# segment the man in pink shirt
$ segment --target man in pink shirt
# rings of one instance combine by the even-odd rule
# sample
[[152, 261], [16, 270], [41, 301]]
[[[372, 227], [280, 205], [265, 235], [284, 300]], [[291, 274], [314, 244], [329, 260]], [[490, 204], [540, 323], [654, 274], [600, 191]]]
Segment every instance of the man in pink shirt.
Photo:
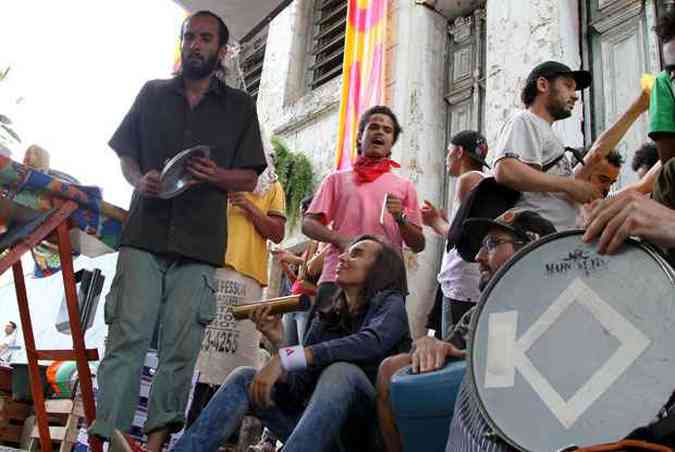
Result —
[[322, 308], [335, 292], [337, 257], [354, 238], [362, 234], [371, 234], [381, 236], [399, 249], [405, 244], [415, 252], [423, 251], [425, 244], [417, 195], [413, 182], [391, 172], [391, 168], [401, 167], [390, 158], [392, 148], [402, 130], [394, 113], [387, 106], [375, 106], [366, 111], [360, 119], [357, 143], [358, 158], [352, 169], [333, 172], [324, 179], [303, 219], [302, 232], [311, 239], [329, 243], [315, 304], [317, 308]]

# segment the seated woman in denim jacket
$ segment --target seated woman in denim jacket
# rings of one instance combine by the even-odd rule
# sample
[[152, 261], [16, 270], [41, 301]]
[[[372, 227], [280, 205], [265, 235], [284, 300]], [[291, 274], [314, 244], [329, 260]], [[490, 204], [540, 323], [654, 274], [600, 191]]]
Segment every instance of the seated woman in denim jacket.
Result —
[[[278, 354], [260, 371], [246, 367], [238, 368], [230, 374], [199, 417], [176, 444], [174, 451], [214, 451], [238, 426], [243, 416], [250, 414], [256, 416], [285, 443], [284, 452], [310, 451], [315, 452], [339, 450], [371, 450], [369, 442], [374, 436], [375, 400], [374, 384], [379, 364], [387, 357], [408, 350], [411, 342], [405, 308], [406, 278], [404, 263], [398, 252], [378, 238], [371, 236], [360, 236], [339, 258], [336, 281], [340, 289], [331, 306], [314, 319], [305, 337], [305, 346], [281, 348]], [[280, 318], [271, 316], [264, 309], [254, 313], [253, 318], [260, 330], [277, 346], [281, 345], [282, 331]]]

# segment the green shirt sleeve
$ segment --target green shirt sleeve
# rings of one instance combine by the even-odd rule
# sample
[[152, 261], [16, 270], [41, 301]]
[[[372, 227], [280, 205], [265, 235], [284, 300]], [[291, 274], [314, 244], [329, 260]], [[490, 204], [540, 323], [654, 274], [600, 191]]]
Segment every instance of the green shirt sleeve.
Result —
[[675, 100], [669, 74], [664, 71], [657, 76], [652, 90], [649, 111], [649, 137], [653, 139], [655, 134], [664, 133], [675, 134]]

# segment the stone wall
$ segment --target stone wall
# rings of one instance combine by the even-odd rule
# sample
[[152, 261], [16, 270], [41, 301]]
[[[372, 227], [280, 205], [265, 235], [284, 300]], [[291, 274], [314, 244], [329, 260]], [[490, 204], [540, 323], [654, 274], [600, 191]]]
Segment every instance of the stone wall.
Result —
[[[445, 173], [444, 161], [445, 157], [447, 112], [444, 98], [447, 82], [447, 20], [442, 16], [411, 1], [397, 1], [394, 7], [394, 15], [396, 23], [396, 35], [404, 38], [396, 42], [393, 70], [392, 98], [391, 105], [405, 129], [393, 151], [393, 158], [402, 164], [400, 174], [410, 178], [416, 185], [420, 203], [427, 199], [437, 205], [442, 204]], [[425, 227], [426, 249], [419, 255], [406, 254], [410, 295], [407, 302], [411, 330], [414, 336], [425, 334], [426, 316], [432, 304], [436, 285], [435, 276], [438, 272], [443, 241], [437, 238]]]
[[[309, 28], [312, 0], [298, 0], [293, 2], [270, 23], [264, 64], [257, 104], [260, 121], [265, 134], [279, 136], [284, 140], [291, 150], [305, 153], [311, 160], [319, 180], [335, 166], [334, 161], [338, 114], [341, 85], [341, 78], [337, 78], [313, 90], [307, 89], [306, 72], [306, 64]], [[284, 246], [293, 246], [304, 239], [298, 228], [294, 230], [288, 232]]]
[[[575, 69], [580, 67], [578, 0], [535, 0], [521, 1], [517, 0], [501, 1], [489, 0], [486, 6], [487, 21], [486, 26], [487, 43], [486, 48], [486, 135], [489, 145], [495, 146], [501, 125], [519, 108], [523, 108], [520, 98], [520, 92], [531, 69], [538, 64], [547, 60], [556, 60], [564, 63]], [[582, 145], [581, 125], [582, 111], [581, 102], [578, 102], [571, 118], [557, 123], [555, 127], [561, 135], [565, 145]]]

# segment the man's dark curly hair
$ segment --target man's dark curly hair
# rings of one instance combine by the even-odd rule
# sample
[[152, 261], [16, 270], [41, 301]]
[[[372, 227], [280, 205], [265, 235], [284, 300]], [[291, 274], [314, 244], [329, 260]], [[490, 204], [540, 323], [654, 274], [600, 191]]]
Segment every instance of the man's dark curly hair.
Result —
[[635, 153], [631, 165], [632, 169], [637, 172], [641, 167], [647, 167], [648, 171], [659, 159], [658, 152], [655, 143], [651, 142], [647, 142], [642, 144], [639, 149]]
[[[521, 100], [526, 108], [533, 104], [538, 94], [539, 94], [537, 84], [539, 77], [535, 78], [535, 79], [527, 81], [526, 84], [521, 91]], [[540, 76], [546, 79], [551, 83], [554, 83], [557, 78], [563, 77], [558, 74], [557, 75], [547, 76]]]
[[675, 9], [671, 9], [661, 14], [654, 29], [654, 30], [663, 43], [666, 43], [670, 41], [675, 38]]
[[624, 162], [624, 159], [620, 153], [615, 150], [611, 150], [606, 156], [606, 159], [609, 163], [617, 168], [621, 168]]
[[358, 154], [361, 154], [361, 144], [360, 139], [371, 116], [375, 114], [383, 114], [389, 116], [392, 120], [394, 127], [394, 136], [393, 143], [395, 143], [402, 132], [402, 128], [396, 116], [390, 108], [382, 105], [378, 105], [370, 108], [363, 113], [360, 119], [359, 124], [357, 139], [356, 141]]

